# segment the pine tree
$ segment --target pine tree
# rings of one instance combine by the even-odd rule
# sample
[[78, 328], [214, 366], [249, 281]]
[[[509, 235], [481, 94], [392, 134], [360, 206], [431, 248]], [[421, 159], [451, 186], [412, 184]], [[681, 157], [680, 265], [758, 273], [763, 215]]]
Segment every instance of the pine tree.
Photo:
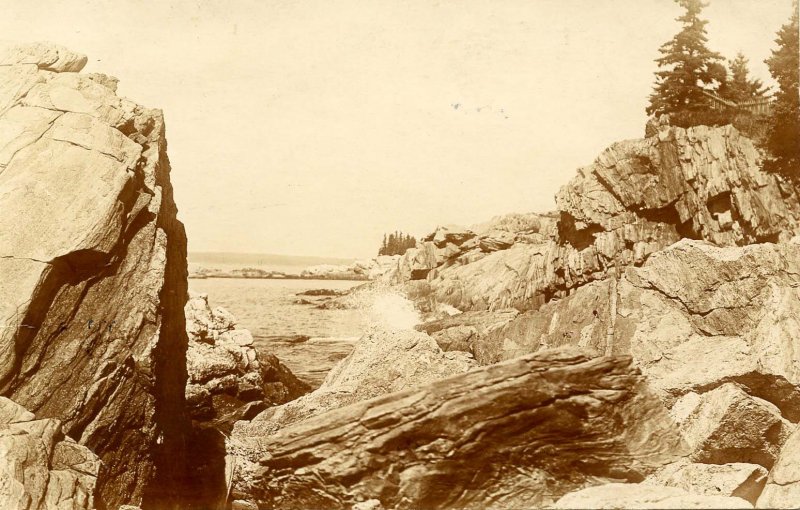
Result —
[[388, 234], [384, 234], [383, 241], [378, 253], [380, 255], [402, 255], [410, 248], [416, 247], [417, 242], [416, 238], [408, 234], [396, 230], [395, 233]]
[[764, 96], [768, 89], [759, 79], [749, 79], [748, 60], [742, 52], [738, 52], [735, 58], [729, 62], [730, 76], [719, 88], [719, 95], [724, 98], [728, 99], [737, 103], [758, 98]]
[[662, 70], [656, 72], [656, 84], [650, 98], [650, 104], [646, 110], [648, 115], [689, 111], [698, 111], [708, 109], [707, 100], [702, 90], [715, 90], [719, 82], [724, 81], [726, 72], [720, 62], [723, 58], [718, 53], [710, 51], [705, 45], [708, 41], [705, 26], [708, 22], [699, 18], [699, 14], [706, 5], [700, 0], [674, 0], [687, 11], [675, 20], [682, 22], [683, 28], [672, 39], [661, 46], [659, 50], [663, 56], [655, 60]]
[[798, 6], [797, 0], [793, 1], [793, 13], [789, 22], [781, 27], [775, 40], [778, 46], [766, 61], [772, 75], [779, 85], [772, 110], [770, 127], [766, 144], [773, 158], [768, 166], [771, 170], [780, 172], [796, 180], [800, 180], [800, 92], [798, 88], [798, 67], [800, 66], [798, 54]]

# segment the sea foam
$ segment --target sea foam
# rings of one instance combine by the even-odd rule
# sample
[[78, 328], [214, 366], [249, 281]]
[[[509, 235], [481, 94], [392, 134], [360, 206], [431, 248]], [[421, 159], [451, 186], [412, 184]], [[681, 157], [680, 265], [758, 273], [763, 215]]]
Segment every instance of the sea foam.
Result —
[[413, 330], [416, 325], [422, 322], [421, 314], [415, 309], [413, 302], [399, 292], [383, 285], [375, 285], [370, 288], [357, 291], [351, 295], [351, 304], [360, 312], [364, 330], [379, 328], [390, 331]]

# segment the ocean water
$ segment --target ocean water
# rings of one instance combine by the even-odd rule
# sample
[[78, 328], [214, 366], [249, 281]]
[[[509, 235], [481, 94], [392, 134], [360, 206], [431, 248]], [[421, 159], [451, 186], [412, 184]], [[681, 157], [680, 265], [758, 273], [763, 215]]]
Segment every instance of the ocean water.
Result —
[[[210, 278], [189, 280], [189, 288], [191, 292], [208, 294], [210, 307], [222, 306], [237, 318], [238, 327], [249, 329], [254, 337], [254, 345], [259, 352], [274, 354], [290, 368], [294, 374], [315, 386], [319, 385], [333, 365], [348, 354], [364, 329], [363, 316], [358, 310], [323, 310], [310, 305], [296, 304], [297, 293], [314, 289], [347, 290], [364, 282], [325, 280], [302, 280]], [[312, 337], [308, 342], [292, 343], [269, 337], [303, 335]]]

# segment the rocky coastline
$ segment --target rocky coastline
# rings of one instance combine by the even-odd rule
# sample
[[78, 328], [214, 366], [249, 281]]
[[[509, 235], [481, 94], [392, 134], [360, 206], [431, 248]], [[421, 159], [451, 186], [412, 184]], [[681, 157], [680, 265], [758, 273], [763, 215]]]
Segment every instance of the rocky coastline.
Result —
[[354, 263], [342, 265], [325, 264], [310, 266], [297, 273], [291, 273], [282, 271], [254, 268], [226, 269], [199, 267], [191, 269], [189, 273], [189, 278], [234, 278], [257, 279], [318, 280], [334, 280], [363, 281], [379, 279], [393, 268], [400, 256], [379, 256], [373, 259], [355, 261]]
[[[0, 312], [5, 327], [0, 330], [0, 507], [35, 509], [301, 509], [392, 510], [448, 508], [793, 508], [800, 497], [800, 200], [794, 187], [762, 169], [762, 155], [733, 126], [681, 128], [653, 121], [645, 138], [614, 143], [559, 191], [556, 212], [500, 216], [474, 228], [441, 226], [404, 255], [348, 269], [373, 280], [343, 296], [306, 296], [333, 306], [361, 307], [372, 326], [314, 390], [269, 353], [255, 351], [251, 334], [206, 295], [188, 295], [187, 240], [173, 196], [163, 114], [116, 95], [116, 78], [81, 72], [88, 57], [54, 45], [32, 43], [0, 52], [0, 272]], [[304, 277], [338, 274], [340, 268], [318, 268]]]

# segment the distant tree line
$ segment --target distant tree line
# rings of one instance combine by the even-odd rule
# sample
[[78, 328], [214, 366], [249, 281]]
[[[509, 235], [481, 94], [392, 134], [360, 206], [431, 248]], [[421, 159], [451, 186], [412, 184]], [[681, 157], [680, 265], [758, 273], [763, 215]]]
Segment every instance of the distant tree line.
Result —
[[747, 58], [740, 52], [725, 65], [723, 56], [708, 49], [705, 25], [709, 22], [700, 18], [700, 13], [707, 4], [700, 0], [675, 0], [686, 11], [677, 19], [683, 26], [675, 36], [660, 47], [661, 58], [656, 59], [659, 69], [656, 73], [656, 82], [646, 110], [648, 115], [669, 114], [671, 124], [680, 126], [733, 124], [770, 152], [767, 170], [777, 171], [795, 179], [800, 177], [800, 110], [798, 106], [798, 15], [797, 0], [793, 0], [793, 13], [788, 23], [782, 26], [777, 35], [777, 47], [766, 61], [772, 75], [780, 87], [774, 94], [769, 116], [765, 117], [754, 116], [741, 108], [722, 108], [709, 98], [709, 93], [729, 102], [739, 104], [765, 97], [769, 91], [759, 80], [750, 78]]
[[384, 235], [382, 244], [378, 252], [378, 255], [403, 255], [408, 248], [416, 247], [417, 242], [416, 238], [407, 234], [397, 231], [395, 233], [385, 234]]

